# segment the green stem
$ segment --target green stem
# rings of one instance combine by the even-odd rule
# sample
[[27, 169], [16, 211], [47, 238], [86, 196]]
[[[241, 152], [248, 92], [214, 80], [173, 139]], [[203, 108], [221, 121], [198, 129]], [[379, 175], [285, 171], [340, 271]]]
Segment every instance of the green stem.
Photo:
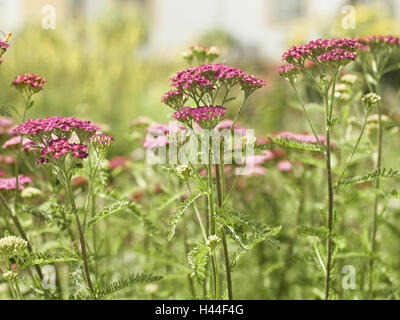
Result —
[[19, 282], [15, 281], [15, 286], [18, 298], [21, 300], [24, 300], [23, 296], [18, 285], [18, 283]]
[[90, 197], [92, 196], [92, 191], [95, 178], [99, 164], [101, 160], [101, 155], [98, 155], [98, 158], [95, 166], [92, 172], [92, 174], [90, 178], [90, 182], [88, 190], [87, 198], [86, 199], [84, 209], [84, 214], [83, 227], [85, 230], [88, 209]]
[[[203, 237], [205, 241], [207, 240], [207, 236], [206, 229], [205, 229], [201, 218], [200, 213], [198, 209], [197, 204], [195, 201], [193, 204], [196, 215], [197, 218], [202, 232]], [[190, 193], [191, 195], [192, 193], [188, 180], [186, 180], [186, 182], [188, 189]]]
[[343, 170], [338, 180], [337, 179], [337, 183], [338, 185], [341, 181], [348, 167], [352, 161], [353, 158], [355, 153], [358, 148], [359, 144], [364, 133], [368, 117], [370, 113], [371, 112], [366, 112], [360, 134], [355, 145], [354, 146], [350, 156], [349, 157]]
[[[373, 288], [373, 272], [374, 258], [374, 254], [376, 250], [376, 244], [377, 224], [378, 214], [379, 196], [378, 191], [375, 195], [374, 207], [374, 211], [372, 227], [371, 238], [371, 257], [369, 265], [370, 269], [369, 284], [369, 293], [371, 293]], [[378, 103], [378, 156], [376, 168], [378, 170], [380, 170], [382, 166], [382, 158], [383, 136], [382, 109], [381, 103]], [[376, 186], [375, 184], [376, 191], [380, 190], [380, 181], [379, 176], [376, 180]], [[377, 91], [378, 95], [380, 94], [379, 85], [377, 85]]]
[[231, 126], [230, 131], [233, 132], [235, 125], [241, 113], [248, 98], [248, 95], [244, 94], [244, 97], [240, 106], [237, 113], [236, 114], [234, 118], [233, 122]]
[[305, 105], [304, 101], [299, 92], [294, 82], [291, 82], [292, 87], [293, 87], [300, 102], [304, 112], [307, 118], [307, 120], [316, 140], [323, 150], [326, 150], [326, 146], [322, 143], [321, 142], [312, 123], [311, 119]]
[[[14, 175], [16, 178], [16, 185], [14, 203], [14, 209], [16, 210], [18, 205], [19, 199], [19, 178], [18, 180], [19, 172], [19, 160], [21, 153], [23, 138], [22, 136], [21, 136], [17, 151], [14, 168]], [[30, 104], [31, 104], [31, 95], [28, 95], [28, 97], [25, 101], [24, 112], [20, 123], [24, 123], [26, 119], [27, 112]]]
[[[224, 154], [224, 150], [223, 141], [221, 141], [220, 150], [220, 161], [221, 165], [215, 163], [217, 193], [218, 205], [219, 209], [222, 207], [224, 195], [222, 187], [224, 179], [222, 176], [224, 168], [224, 160], [223, 156]], [[228, 293], [228, 299], [233, 301], [233, 294], [231, 274], [230, 265], [229, 254], [225, 230], [223, 225], [221, 229], [222, 237], [223, 249], [225, 266], [227, 283]]]
[[[331, 157], [330, 129], [331, 117], [333, 105], [333, 98], [329, 106], [329, 86], [326, 91], [325, 97], [325, 101], [326, 135], [326, 166], [327, 172], [328, 194], [328, 226], [327, 249], [326, 269], [325, 282], [325, 300], [329, 300], [330, 289], [331, 275], [333, 240], [333, 214], [334, 198], [332, 178]], [[332, 89], [334, 93], [335, 87], [336, 75], [335, 77]]]
[[[29, 253], [32, 254], [33, 250], [29, 240], [28, 239], [24, 230], [18, 218], [15, 214], [15, 212], [7, 203], [2, 192], [0, 192], [0, 200], [6, 209], [18, 232], [22, 238], [26, 241], [27, 241], [27, 248]], [[35, 268], [41, 280], [43, 276], [39, 265], [35, 265]], [[34, 276], [32, 275], [33, 280], [36, 282]]]
[[79, 239], [83, 258], [83, 263], [85, 278], [87, 285], [93, 295], [94, 291], [90, 276], [88, 264], [86, 245], [84, 232], [78, 216], [78, 211], [73, 197], [70, 179], [66, 170], [64, 170], [66, 183], [66, 187], [70, 202], [73, 211], [75, 216], [79, 235]]
[[211, 252], [212, 260], [212, 265], [214, 277], [214, 298], [215, 300], [219, 300], [219, 275], [217, 259], [215, 250], [213, 250], [212, 254]]

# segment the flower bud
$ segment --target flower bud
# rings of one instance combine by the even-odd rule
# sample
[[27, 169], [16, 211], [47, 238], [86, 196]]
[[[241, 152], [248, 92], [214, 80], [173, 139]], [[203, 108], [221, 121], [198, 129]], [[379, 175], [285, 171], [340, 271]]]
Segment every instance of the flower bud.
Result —
[[369, 93], [363, 96], [365, 97], [362, 98], [362, 102], [367, 112], [371, 112], [374, 107], [376, 107], [379, 102], [380, 102], [381, 98], [380, 96], [374, 93]]
[[206, 246], [210, 248], [210, 250], [213, 250], [217, 248], [221, 241], [221, 239], [216, 235], [210, 235], [206, 241]]

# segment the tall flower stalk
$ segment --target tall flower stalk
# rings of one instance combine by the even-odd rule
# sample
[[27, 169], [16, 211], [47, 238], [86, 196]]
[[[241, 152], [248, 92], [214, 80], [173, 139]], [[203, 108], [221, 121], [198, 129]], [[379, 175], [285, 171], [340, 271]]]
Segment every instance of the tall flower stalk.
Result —
[[[360, 51], [360, 57], [359, 62], [363, 70], [365, 81], [370, 92], [375, 92], [379, 95], [381, 95], [380, 89], [382, 77], [388, 73], [399, 69], [398, 63], [388, 67], [388, 62], [394, 53], [400, 51], [400, 38], [395, 36], [370, 36], [366, 37], [354, 38], [363, 45]], [[378, 192], [381, 186], [380, 176], [378, 176], [375, 183], [376, 190], [373, 209], [373, 216], [371, 228], [371, 257], [369, 261], [369, 292], [371, 295], [373, 288], [373, 278], [374, 258], [376, 251], [376, 237], [378, 229], [378, 220], [380, 196]], [[382, 169], [383, 157], [383, 138], [384, 130], [382, 118], [383, 116], [383, 107], [381, 102], [377, 103], [378, 119], [377, 150], [377, 156], [375, 168], [379, 173]]]
[[[64, 187], [68, 197], [72, 211], [75, 217], [82, 257], [83, 269], [87, 286], [91, 294], [94, 294], [94, 288], [91, 279], [89, 269], [85, 235], [85, 231], [80, 220], [72, 189], [71, 181], [73, 173], [79, 161], [88, 157], [88, 147], [85, 143], [90, 139], [97, 144], [103, 145], [103, 141], [104, 137], [95, 135], [96, 131], [100, 129], [89, 121], [83, 121], [79, 119], [71, 117], [51, 117], [44, 119], [30, 120], [16, 127], [13, 132], [27, 137], [39, 146], [42, 146], [41, 156], [36, 164], [47, 164], [51, 165], [58, 179]], [[72, 143], [68, 141], [74, 137], [79, 140], [79, 143]], [[111, 143], [111, 137], [106, 140], [107, 144]], [[90, 198], [90, 193], [87, 198]]]
[[[264, 86], [265, 82], [236, 68], [220, 64], [206, 64], [179, 72], [175, 77], [170, 80], [175, 90], [169, 92], [162, 98], [163, 102], [175, 110], [173, 118], [181, 122], [189, 131], [201, 147], [206, 171], [206, 179], [205, 183], [195, 167], [193, 159], [189, 157], [186, 166], [193, 172], [192, 176], [197, 179], [201, 190], [205, 191], [208, 201], [208, 214], [209, 228], [206, 232], [208, 237], [205, 244], [199, 244], [195, 253], [206, 247], [210, 256], [214, 299], [221, 299], [224, 295], [221, 290], [219, 273], [218, 248], [222, 242], [227, 290], [227, 299], [233, 299], [233, 288], [231, 274], [231, 266], [225, 227], [221, 222], [224, 207], [237, 183], [237, 178], [227, 195], [225, 188], [226, 184], [224, 172], [225, 168], [225, 142], [224, 135], [220, 134], [218, 126], [225, 115], [226, 109], [225, 104], [232, 99], [229, 95], [231, 89], [236, 86], [240, 86], [244, 97], [235, 114], [234, 118], [225, 129], [231, 134], [249, 96], [256, 90]], [[169, 238], [173, 236], [176, 220], [174, 218], [170, 228]], [[196, 107], [185, 105], [190, 98]], [[215, 105], [220, 98], [221, 105]], [[181, 166], [177, 166], [177, 170], [181, 171]]]
[[[329, 40], [319, 39], [310, 42], [306, 45], [294, 46], [283, 55], [283, 60], [286, 60], [289, 64], [279, 68], [278, 71], [283, 78], [287, 79], [295, 90], [308, 121], [310, 128], [324, 155], [327, 181], [327, 191], [328, 197], [327, 210], [324, 220], [327, 231], [326, 238], [326, 256], [323, 267], [324, 273], [324, 296], [326, 300], [330, 298], [331, 292], [334, 236], [334, 209], [335, 197], [332, 164], [332, 133], [333, 127], [338, 123], [338, 118], [334, 117], [334, 108], [336, 87], [336, 83], [339, 71], [351, 62], [355, 60], [357, 56], [356, 51], [362, 45], [352, 39], [333, 39]], [[296, 86], [296, 82], [300, 74], [304, 74], [311, 79], [316, 89], [322, 98], [324, 106], [324, 130], [326, 137], [326, 144], [321, 143], [315, 127], [309, 115], [305, 104]], [[310, 61], [316, 66], [316, 70], [311, 71], [307, 69], [306, 62]]]

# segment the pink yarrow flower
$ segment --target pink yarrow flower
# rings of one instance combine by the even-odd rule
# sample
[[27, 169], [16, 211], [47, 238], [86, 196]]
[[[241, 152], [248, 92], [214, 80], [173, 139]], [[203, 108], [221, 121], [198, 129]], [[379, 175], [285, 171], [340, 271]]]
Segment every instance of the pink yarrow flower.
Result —
[[169, 91], [162, 97], [161, 102], [164, 103], [169, 106], [175, 110], [177, 110], [184, 106], [184, 105], [188, 99], [187, 95], [178, 90], [172, 90], [170, 91]]
[[283, 172], [291, 171], [293, 168], [293, 166], [291, 162], [287, 160], [282, 160], [277, 163], [277, 169], [280, 171], [285, 171]]
[[[3, 149], [11, 148], [13, 147], [17, 147], [21, 142], [21, 137], [17, 136], [15, 136], [5, 142], [2, 146]], [[33, 148], [36, 144], [32, 141], [26, 138], [22, 138], [22, 142], [21, 147], [22, 145], [22, 151], [28, 150], [29, 151], [34, 150], [34, 148]]]
[[220, 122], [222, 117], [224, 117], [226, 109], [225, 107], [217, 106], [205, 106], [194, 108], [188, 106], [182, 108], [173, 114], [173, 118], [182, 122], [186, 123], [191, 124], [192, 121], [200, 125], [201, 128], [206, 128], [210, 129], [214, 128]]
[[[17, 180], [14, 176], [13, 178], [0, 178], [0, 189], [3, 190], [15, 190], [17, 187]], [[18, 182], [19, 190], [23, 190], [24, 188], [24, 184], [31, 183], [32, 183], [32, 179], [29, 177], [23, 175], [19, 175], [18, 178]]]
[[89, 139], [89, 141], [98, 153], [102, 153], [106, 151], [108, 151], [107, 150], [115, 140], [113, 137], [102, 133], [100, 134], [96, 134]]
[[88, 157], [88, 148], [86, 145], [82, 144], [69, 143], [66, 139], [58, 139], [50, 142], [48, 146], [43, 149], [41, 153], [41, 158], [35, 164], [43, 164], [47, 163], [52, 159], [59, 159], [65, 157], [70, 152], [73, 158], [78, 158], [83, 159]]
[[170, 79], [172, 86], [185, 93], [192, 90], [200, 89], [200, 91], [205, 92], [214, 90], [218, 81], [231, 87], [235, 85], [240, 85], [243, 91], [249, 94], [255, 90], [266, 85], [265, 81], [259, 79], [247, 73], [240, 69], [222, 64], [206, 64], [196, 67], [187, 69], [176, 74], [176, 76]]
[[16, 87], [19, 91], [23, 91], [27, 93], [29, 95], [31, 95], [40, 91], [43, 90], [43, 86], [48, 81], [42, 77], [32, 73], [33, 74], [24, 74], [17, 76], [11, 84], [12, 86]]
[[47, 140], [55, 140], [51, 139], [53, 135], [60, 139], [65, 138], [70, 138], [73, 133], [77, 135], [82, 143], [95, 134], [95, 132], [101, 129], [88, 121], [81, 120], [73, 117], [61, 117], [55, 116], [42, 119], [38, 119], [30, 120], [17, 126], [11, 132], [15, 134], [26, 135], [32, 140], [35, 141], [37, 139], [42, 140], [42, 136]]

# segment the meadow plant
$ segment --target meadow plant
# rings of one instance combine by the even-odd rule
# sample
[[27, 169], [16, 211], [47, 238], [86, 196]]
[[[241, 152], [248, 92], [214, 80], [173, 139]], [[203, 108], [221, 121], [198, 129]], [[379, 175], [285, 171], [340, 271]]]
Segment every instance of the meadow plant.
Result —
[[[363, 45], [354, 39], [318, 39], [305, 45], [295, 46], [283, 54], [282, 59], [290, 64], [281, 67], [277, 70], [283, 78], [287, 79], [296, 92], [314, 137], [312, 142], [317, 144], [326, 161], [326, 168], [328, 203], [327, 210], [322, 212], [326, 234], [321, 238], [326, 238], [326, 259], [322, 258], [318, 250], [316, 250], [325, 278], [325, 299], [334, 298], [331, 282], [331, 277], [334, 261], [334, 243], [337, 236], [334, 223], [336, 219], [335, 202], [335, 186], [341, 183], [346, 170], [349, 165], [361, 139], [368, 117], [379, 99], [373, 95], [365, 96], [363, 100], [365, 114], [362, 129], [345, 166], [336, 184], [334, 182], [334, 175], [332, 165], [332, 135], [335, 127], [340, 120], [335, 114], [337, 101], [337, 85], [340, 72], [357, 58], [357, 52]], [[309, 115], [306, 104], [300, 94], [296, 84], [301, 74], [311, 79], [314, 87], [320, 95], [324, 104], [324, 131], [326, 135], [323, 140], [317, 133], [316, 128]], [[309, 60], [313, 66], [312, 70], [306, 65]], [[348, 76], [344, 81], [353, 82]], [[303, 143], [309, 144], [308, 140]]]
[[[363, 45], [359, 51], [359, 57], [358, 62], [361, 66], [366, 84], [370, 93], [376, 92], [378, 95], [382, 95], [381, 84], [382, 86], [382, 78], [389, 73], [400, 69], [399, 63], [389, 63], [390, 59], [400, 52], [400, 38], [396, 36], [392, 36], [372, 35], [374, 36], [360, 37], [354, 39]], [[379, 203], [380, 199], [379, 190], [381, 186], [381, 180], [378, 175], [375, 186], [376, 190], [373, 217], [371, 228], [371, 253], [372, 257], [369, 262], [369, 292], [371, 293], [373, 289], [373, 278], [374, 258], [376, 247], [376, 236], [378, 228]], [[374, 100], [374, 105], [376, 105], [378, 117], [377, 144], [377, 153], [375, 169], [378, 174], [382, 171], [383, 156], [384, 132], [384, 107], [380, 97], [369, 97], [369, 99]]]
[[[185, 163], [172, 164], [172, 171], [185, 182], [190, 195], [170, 219], [168, 229], [168, 239], [171, 240], [175, 233], [177, 223], [182, 217], [189, 206], [193, 206], [203, 239], [187, 252], [188, 262], [193, 271], [191, 276], [203, 284], [203, 297], [210, 296], [207, 288], [208, 268], [211, 267], [212, 294], [213, 299], [229, 298], [233, 300], [233, 288], [231, 272], [241, 256], [252, 249], [256, 244], [264, 240], [269, 240], [276, 244], [274, 237], [277, 232], [254, 221], [236, 210], [227, 207], [240, 175], [245, 173], [246, 164], [254, 164], [258, 162], [251, 155], [256, 146], [256, 139], [248, 134], [247, 130], [236, 123], [244, 108], [247, 99], [257, 90], [265, 86], [266, 82], [237, 68], [222, 64], [201, 64], [177, 73], [170, 81], [175, 90], [169, 92], [162, 98], [163, 102], [174, 110], [172, 117], [185, 126], [188, 135], [194, 138], [194, 144], [200, 147], [200, 153], [196, 148], [194, 152], [186, 151]], [[190, 61], [195, 58], [200, 64], [215, 56], [213, 48], [205, 48], [197, 46], [192, 48], [184, 57]], [[235, 148], [240, 150], [241, 156], [234, 165], [239, 166], [236, 178], [228, 190], [225, 175], [228, 163], [232, 163], [232, 153]], [[227, 111], [233, 109], [226, 104], [237, 98], [232, 95], [236, 86], [242, 91], [243, 98], [235, 113], [234, 120], [224, 119]], [[217, 253], [222, 247], [226, 284], [220, 278], [221, 268]], [[240, 249], [232, 255], [229, 252], [227, 235], [238, 243]], [[207, 213], [202, 215], [201, 204], [197, 201], [203, 194], [207, 197]], [[195, 295], [194, 285], [189, 278], [192, 295]], [[248, 228], [252, 235], [247, 235], [243, 228]], [[233, 139], [234, 133], [240, 135], [239, 139]], [[178, 150], [183, 148], [183, 144], [179, 143]], [[193, 180], [197, 185], [195, 190], [193, 186]], [[169, 139], [168, 144], [174, 141], [181, 141]], [[199, 153], [203, 161], [198, 161]], [[222, 288], [226, 285], [226, 291]]]

